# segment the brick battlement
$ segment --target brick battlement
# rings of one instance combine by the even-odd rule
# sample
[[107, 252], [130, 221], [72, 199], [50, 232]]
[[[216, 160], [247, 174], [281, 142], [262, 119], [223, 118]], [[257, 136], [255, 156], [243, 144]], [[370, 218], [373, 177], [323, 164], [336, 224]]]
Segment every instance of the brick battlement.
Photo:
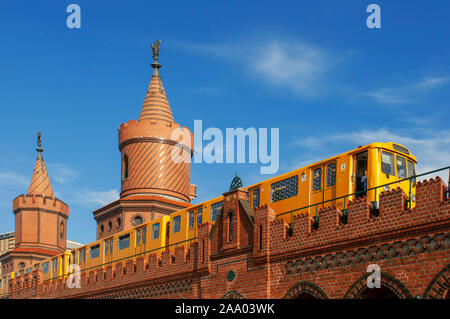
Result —
[[[139, 121], [135, 120], [131, 120], [127, 123], [121, 124], [118, 130], [119, 132], [119, 145], [129, 140], [137, 138], [151, 138], [158, 139], [172, 140], [172, 134], [174, 130], [180, 128], [180, 124], [176, 123], [170, 123], [162, 121], [156, 121], [145, 119]], [[191, 145], [187, 145], [192, 149], [193, 145], [193, 134], [186, 126], [181, 128], [188, 130], [191, 136]]]
[[67, 204], [60, 200], [56, 198], [52, 198], [39, 195], [31, 195], [27, 194], [27, 195], [22, 194], [17, 197], [13, 200], [13, 211], [15, 212], [19, 209], [45, 209], [50, 211], [59, 212], [64, 215], [68, 217], [69, 212], [69, 208]]
[[[385, 274], [382, 280], [389, 287], [396, 287], [400, 290], [395, 293], [403, 299], [417, 294], [426, 297], [445, 296], [445, 287], [450, 286], [447, 280], [450, 260], [450, 201], [443, 196], [447, 188], [440, 178], [417, 183], [415, 206], [412, 210], [405, 208], [406, 194], [399, 188], [380, 193], [379, 213], [375, 215], [373, 205], [364, 196], [348, 203], [346, 223], [342, 218], [343, 213], [333, 205], [319, 210], [318, 228], [314, 224], [314, 218], [305, 213], [293, 215], [291, 234], [288, 222], [276, 217], [276, 213], [268, 204], [255, 208], [252, 235], [253, 248], [238, 249], [232, 254], [216, 255], [210, 259], [213, 238], [209, 235], [220, 236], [211, 232], [212, 224], [204, 223], [198, 226], [198, 240], [187, 247], [180, 246], [171, 251], [163, 251], [160, 256], [153, 254], [133, 258], [84, 272], [81, 276], [81, 289], [68, 289], [64, 280], [42, 283], [40, 271], [34, 271], [32, 279], [27, 273], [27, 280], [19, 276], [10, 280], [14, 298], [88, 298], [92, 297], [113, 298], [125, 297], [218, 298], [231, 291], [237, 291], [250, 298], [279, 298], [297, 294], [304, 289], [316, 297], [327, 298], [359, 297], [366, 289], [359, 283], [368, 264], [377, 263]], [[230, 277], [231, 269], [237, 278]], [[404, 281], [400, 286], [397, 281]]]

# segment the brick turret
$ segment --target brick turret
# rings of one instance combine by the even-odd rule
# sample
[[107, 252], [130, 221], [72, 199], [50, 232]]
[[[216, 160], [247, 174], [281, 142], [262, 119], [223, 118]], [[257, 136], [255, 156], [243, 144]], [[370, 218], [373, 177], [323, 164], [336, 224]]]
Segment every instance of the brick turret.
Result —
[[154, 50], [153, 73], [140, 114], [139, 120], [132, 120], [121, 125], [118, 130], [119, 136], [119, 149], [121, 153], [121, 191], [119, 200], [94, 212], [94, 217], [98, 224], [98, 239], [119, 231], [124, 230], [186, 207], [190, 206], [190, 200], [196, 197], [196, 187], [190, 183], [190, 159], [192, 155], [193, 143], [193, 135], [188, 129], [174, 122], [173, 114], [164, 89], [159, 71], [162, 66], [158, 63], [159, 45], [158, 50]]
[[13, 200], [13, 211], [15, 215], [15, 249], [2, 256], [2, 263], [4, 268], [9, 263], [10, 269], [16, 270], [30, 265], [34, 262], [42, 260], [61, 253], [66, 250], [66, 240], [67, 220], [69, 216], [69, 210], [68, 205], [55, 197], [42, 154], [43, 150], [40, 143], [40, 135], [39, 133], [38, 146], [38, 155], [28, 191], [28, 193], [20, 195]]

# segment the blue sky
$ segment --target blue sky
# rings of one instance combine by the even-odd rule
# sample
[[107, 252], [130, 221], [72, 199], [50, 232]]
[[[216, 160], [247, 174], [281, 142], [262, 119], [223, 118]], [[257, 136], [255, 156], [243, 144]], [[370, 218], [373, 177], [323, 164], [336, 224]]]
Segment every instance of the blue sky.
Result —
[[[162, 78], [176, 121], [192, 129], [194, 120], [201, 119], [204, 127], [280, 128], [280, 167], [279, 174], [373, 141], [396, 141], [409, 147], [419, 160], [419, 171], [450, 165], [450, 132], [449, 123], [450, 80], [449, 1], [443, 1], [193, 1], [1, 1], [0, 5], [0, 117], [2, 121], [0, 148], [0, 233], [14, 230], [12, 199], [27, 191], [36, 158], [36, 132], [43, 131], [44, 156], [56, 195], [70, 206], [68, 238], [85, 243], [95, 240], [95, 223], [91, 212], [116, 199], [120, 190], [120, 158], [117, 129], [121, 123], [138, 118], [151, 75], [151, 42], [162, 39], [160, 57]], [[270, 177], [259, 173], [260, 164], [192, 164], [191, 182], [198, 185], [199, 202], [224, 193], [237, 171], [246, 186]], [[371, 2], [381, 6], [381, 29], [368, 29], [366, 8]], [[81, 6], [81, 29], [68, 29], [66, 8], [72, 2]]]

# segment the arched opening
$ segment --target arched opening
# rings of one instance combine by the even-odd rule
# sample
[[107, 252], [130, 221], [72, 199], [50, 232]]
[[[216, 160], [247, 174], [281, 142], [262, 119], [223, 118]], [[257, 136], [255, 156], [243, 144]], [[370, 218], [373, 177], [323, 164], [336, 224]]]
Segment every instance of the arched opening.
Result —
[[361, 299], [399, 299], [399, 297], [391, 290], [388, 287], [382, 286], [379, 288], [366, 289], [361, 295]]
[[294, 297], [294, 299], [310, 300], [317, 299], [319, 299], [314, 296], [315, 295], [313, 295], [309, 293], [303, 292], [299, 294]]
[[236, 291], [234, 290], [228, 292], [220, 299], [245, 299], [245, 297]]
[[368, 278], [373, 273], [366, 273], [359, 278], [348, 290], [344, 296], [345, 299], [409, 299], [413, 298], [408, 288], [399, 280], [389, 273], [381, 272], [379, 280], [380, 287], [368, 288], [367, 282]]
[[423, 296], [424, 299], [450, 299], [450, 264], [446, 265], [439, 273], [437, 273], [428, 286]]
[[129, 174], [129, 168], [128, 157], [125, 153], [123, 160], [123, 179], [127, 179]]
[[307, 281], [300, 281], [292, 287], [288, 291], [283, 298], [286, 299], [303, 299], [307, 300], [316, 299], [329, 299], [329, 297], [325, 291], [317, 285], [311, 282]]

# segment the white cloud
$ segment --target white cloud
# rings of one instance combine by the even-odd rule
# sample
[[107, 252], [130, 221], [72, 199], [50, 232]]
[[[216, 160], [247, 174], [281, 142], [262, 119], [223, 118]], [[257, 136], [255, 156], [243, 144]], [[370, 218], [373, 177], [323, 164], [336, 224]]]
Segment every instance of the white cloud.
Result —
[[62, 184], [68, 183], [74, 180], [78, 177], [78, 173], [74, 170], [68, 166], [64, 164], [49, 163], [47, 166], [48, 172], [50, 179]]
[[[68, 194], [62, 195], [68, 197], [67, 200], [70, 203], [90, 209], [97, 209], [118, 199], [119, 199], [119, 192], [115, 189], [110, 190], [106, 191], [97, 191], [83, 190], [81, 189], [75, 192], [74, 191], [73, 196]], [[64, 198], [61, 199], [64, 200]]]
[[433, 76], [429, 76], [414, 82], [400, 86], [391, 88], [380, 88], [371, 92], [367, 92], [362, 94], [362, 96], [370, 97], [380, 104], [395, 104], [416, 103], [419, 101], [418, 96], [425, 93], [430, 90], [435, 89], [449, 81], [450, 78], [445, 76], [439, 77]]
[[[304, 147], [308, 154], [313, 153], [319, 153], [328, 156], [333, 154], [324, 154], [333, 152], [337, 154], [344, 152], [360, 145], [364, 145], [376, 142], [396, 142], [409, 148], [412, 154], [416, 156], [418, 160], [417, 168], [419, 173], [429, 171], [450, 165], [450, 130], [423, 132], [421, 137], [416, 137], [412, 135], [415, 133], [403, 134], [394, 132], [385, 128], [381, 128], [377, 130], [361, 130], [352, 132], [333, 135], [332, 136], [312, 137], [307, 138], [304, 144], [302, 139], [293, 143], [299, 146]], [[311, 163], [313, 163], [319, 157], [313, 157]], [[326, 156], [319, 159], [327, 158]], [[307, 160], [302, 162], [309, 162]]]
[[8, 186], [19, 187], [28, 187], [30, 182], [31, 178], [29, 179], [25, 177], [14, 172], [3, 172], [5, 173], [0, 173], [0, 185], [4, 187], [10, 187]]
[[334, 57], [323, 49], [308, 43], [295, 39], [285, 38], [283, 39], [279, 38], [260, 41], [256, 40], [246, 41], [236, 41], [231, 44], [220, 44], [212, 45], [204, 44], [176, 43], [174, 46], [180, 49], [222, 58], [243, 65], [245, 72], [251, 76], [271, 85], [289, 88], [302, 97], [308, 97], [317, 96], [323, 87], [322, 82], [324, 81], [325, 75], [335, 63]]

